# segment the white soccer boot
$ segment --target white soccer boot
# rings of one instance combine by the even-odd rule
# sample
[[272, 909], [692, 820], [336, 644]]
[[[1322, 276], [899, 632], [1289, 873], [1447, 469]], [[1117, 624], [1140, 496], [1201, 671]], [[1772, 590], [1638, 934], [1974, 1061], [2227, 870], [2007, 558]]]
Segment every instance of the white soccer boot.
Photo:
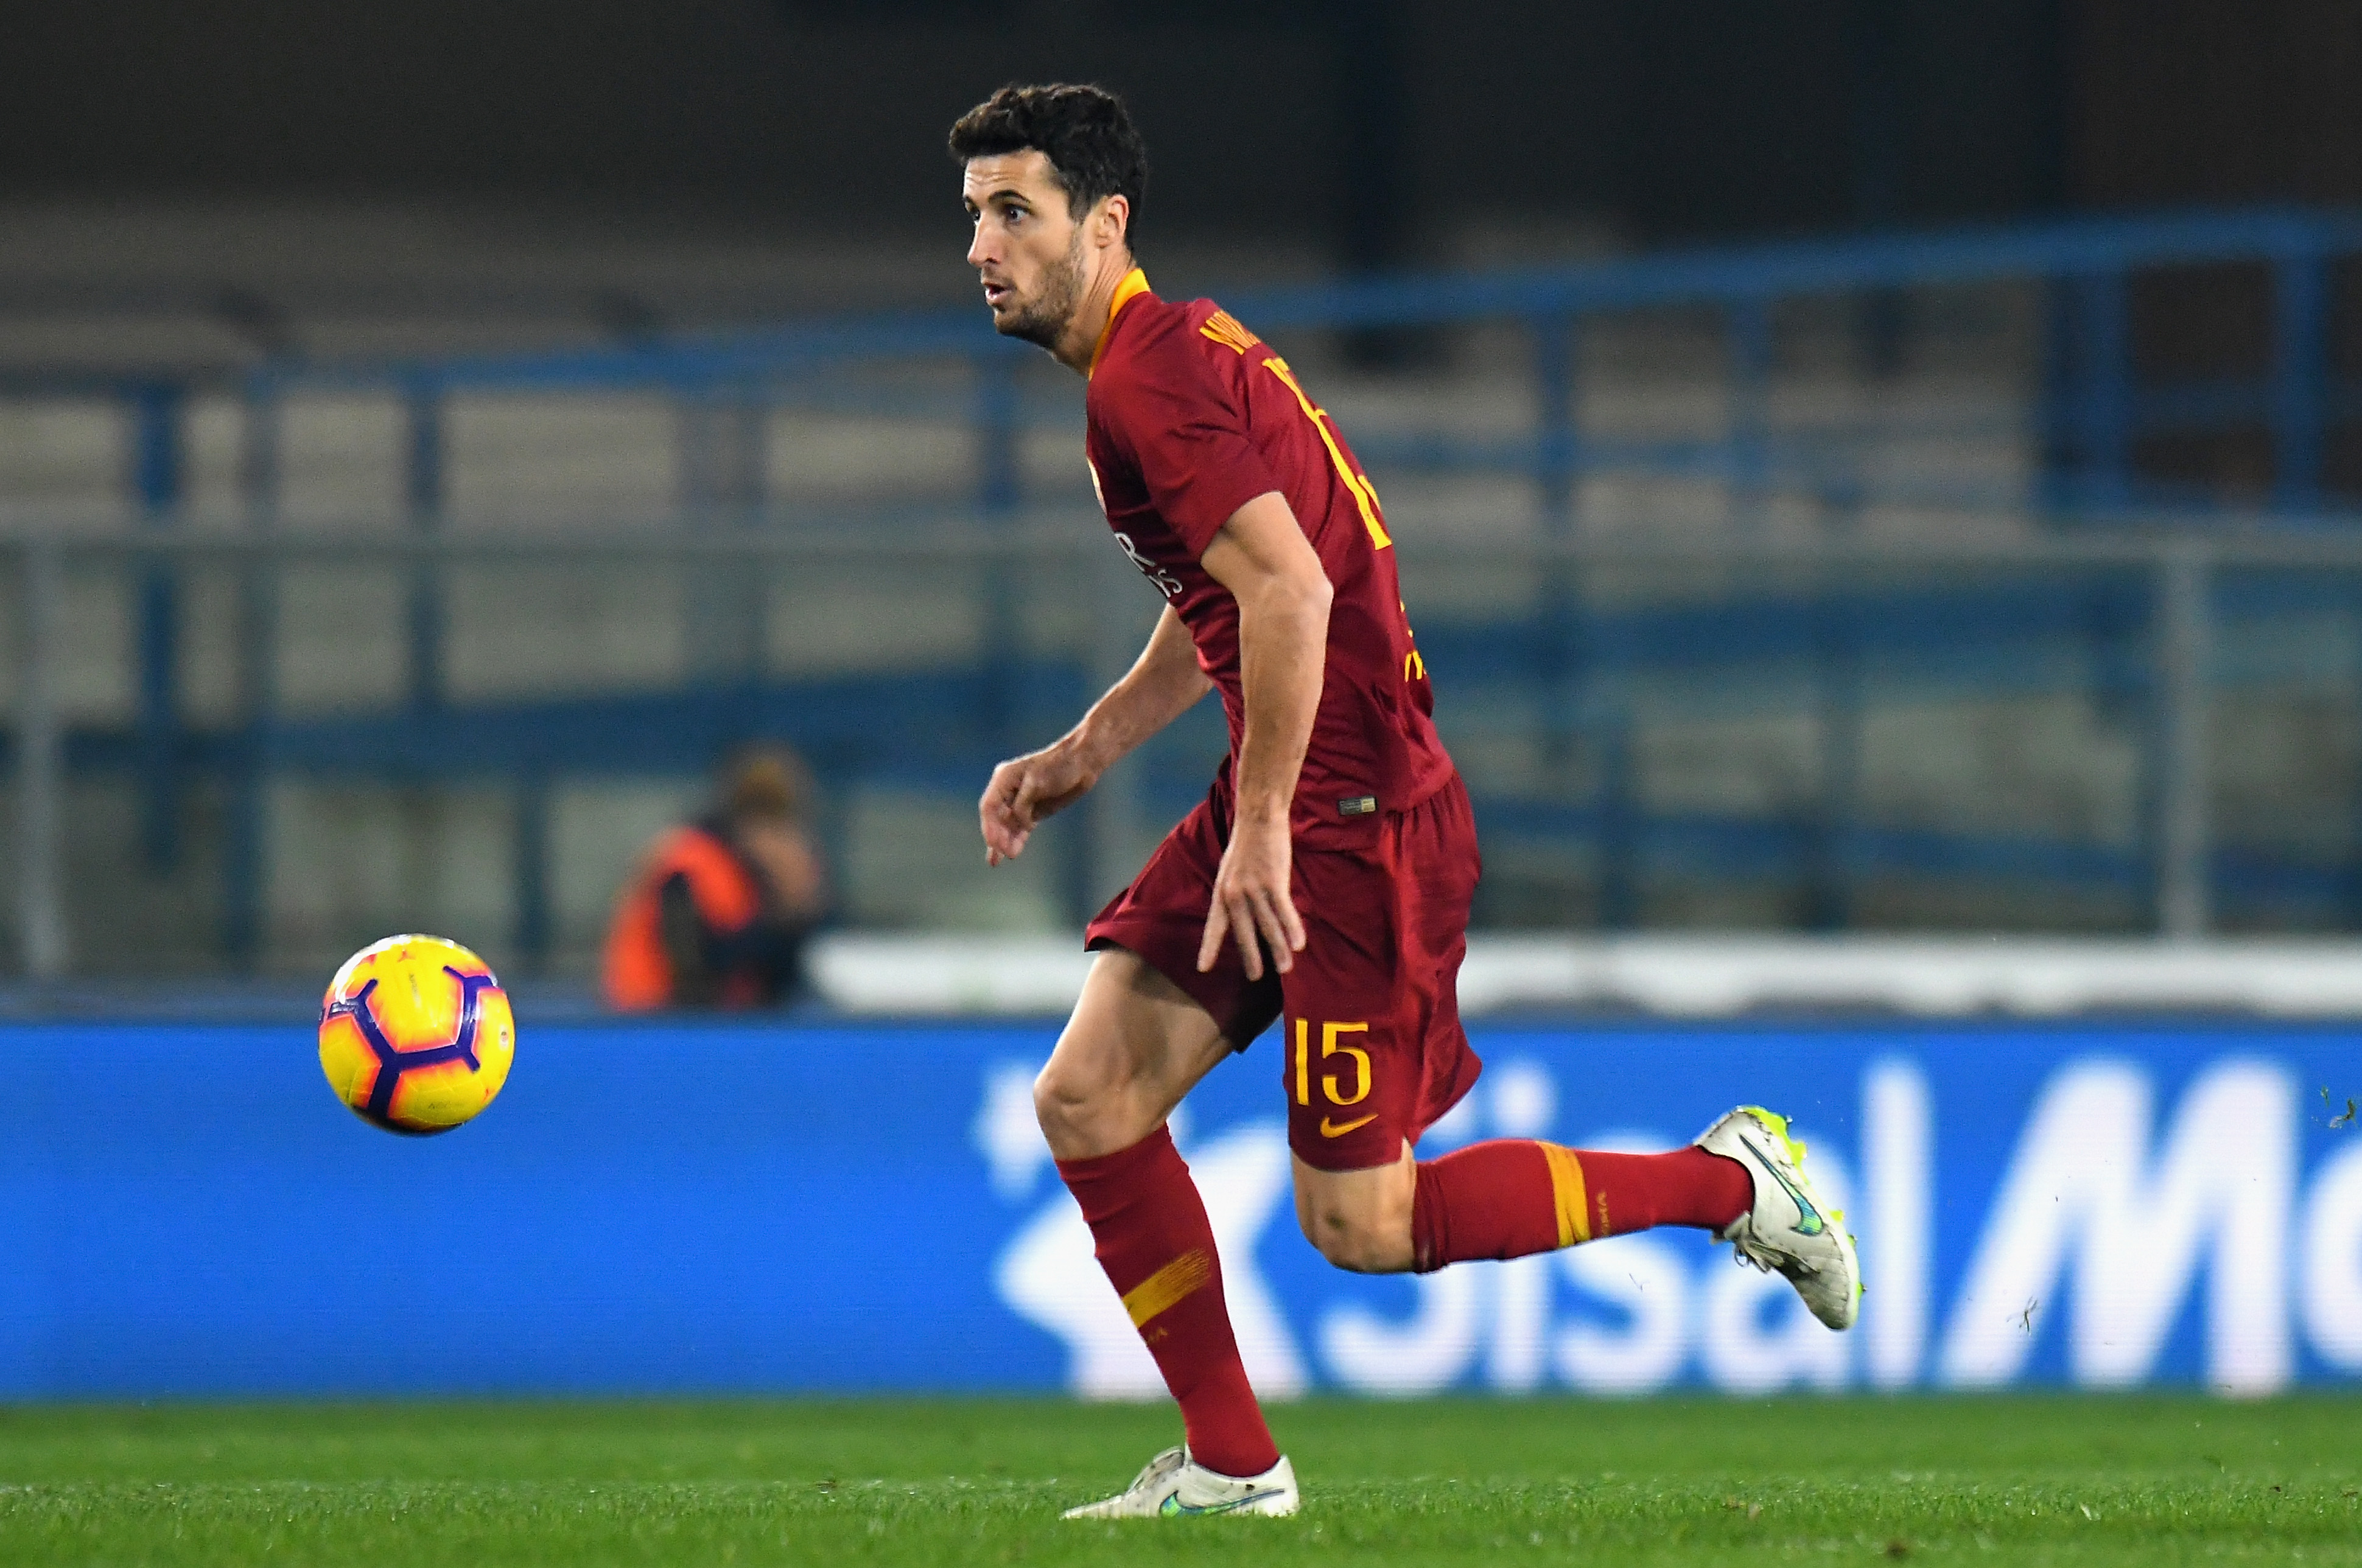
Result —
[[1821, 1206], [1803, 1168], [1806, 1147], [1789, 1136], [1785, 1118], [1751, 1105], [1735, 1110], [1718, 1120], [1694, 1142], [1701, 1149], [1738, 1161], [1752, 1177], [1753, 1206], [1717, 1234], [1734, 1244], [1735, 1259], [1783, 1275], [1793, 1285], [1815, 1317], [1832, 1330], [1845, 1331], [1855, 1322], [1862, 1286], [1853, 1238], [1843, 1228], [1844, 1214]]
[[1192, 1461], [1184, 1446], [1164, 1450], [1148, 1463], [1129, 1488], [1115, 1496], [1066, 1510], [1062, 1517], [1068, 1519], [1175, 1517], [1231, 1514], [1284, 1517], [1296, 1514], [1301, 1501], [1290, 1462], [1284, 1454], [1270, 1470], [1253, 1477], [1236, 1478], [1220, 1474]]

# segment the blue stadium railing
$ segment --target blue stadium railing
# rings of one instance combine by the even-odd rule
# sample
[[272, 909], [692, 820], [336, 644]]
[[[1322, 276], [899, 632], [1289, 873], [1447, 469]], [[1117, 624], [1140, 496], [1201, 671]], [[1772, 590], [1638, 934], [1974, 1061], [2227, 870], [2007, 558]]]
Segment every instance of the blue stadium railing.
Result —
[[[1812, 447], [1813, 434], [1776, 432], [1766, 415], [1773, 308], [1784, 301], [1850, 293], [2026, 281], [2052, 286], [2041, 425], [2053, 462], [2044, 502], [2101, 508], [2143, 500], [2133, 446], [2143, 436], [2260, 424], [2274, 441], [2274, 507], [2300, 513], [2321, 505], [2323, 440], [2331, 425], [2362, 414], [2362, 381], [2335, 379], [2331, 339], [2334, 264], [2362, 250], [2362, 214], [2263, 210], [2090, 220], [2028, 228], [1801, 242], [1743, 249], [1665, 253], [1513, 272], [1399, 277], [1225, 293], [1225, 304], [1269, 333], [1518, 322], [1534, 335], [1537, 427], [1520, 439], [1420, 447], [1433, 467], [1504, 469], [1533, 477], [1546, 515], [1572, 507], [1571, 480], [1589, 473], [1663, 468], [1773, 478], [1783, 454]], [[757, 332], [651, 339], [625, 347], [370, 365], [267, 364], [249, 379], [248, 396], [265, 404], [294, 386], [392, 389], [406, 397], [411, 417], [409, 497], [425, 513], [440, 505], [443, 401], [470, 392], [765, 388], [784, 396], [799, 378], [854, 362], [965, 359], [977, 368], [969, 415], [979, 436], [975, 501], [988, 512], [1021, 503], [1014, 444], [1028, 418], [1009, 370], [1032, 350], [993, 337], [977, 309], [815, 323]], [[1722, 311], [1734, 386], [1733, 414], [1720, 441], [1661, 447], [1584, 441], [1573, 425], [1580, 369], [1572, 337], [1587, 318], [1682, 305]], [[2264, 377], [2142, 383], [2132, 361], [2127, 282], [2143, 271], [2246, 263], [2270, 271], [2272, 370]], [[143, 498], [168, 502], [149, 482], [169, 483], [168, 436], [140, 437]], [[170, 388], [133, 390], [143, 432], [174, 413]], [[1849, 494], [1877, 492], [1855, 480]]]
[[[1895, 488], [1864, 474], [1845, 432], [1777, 431], [1769, 417], [1772, 307], [1788, 300], [1861, 291], [2025, 280], [2048, 285], [2043, 392], [2037, 415], [2046, 463], [2036, 495], [1923, 487], [1899, 499], [2020, 506], [2087, 515], [2162, 500], [2182, 506], [2205, 498], [2138, 480], [2134, 447], [2146, 435], [2262, 425], [2274, 450], [2273, 509], [2304, 514], [2323, 509], [2322, 458], [2330, 429], [2362, 414], [2362, 384], [2332, 376], [2333, 265], [2362, 249], [2362, 215], [2271, 210], [2083, 221], [2033, 228], [1794, 243], [1747, 249], [1646, 256], [1518, 272], [1396, 278], [1250, 292], [1231, 302], [1266, 332], [1518, 322], [1533, 336], [1536, 428], [1490, 441], [1363, 438], [1366, 460], [1432, 470], [1506, 472], [1528, 479], [1547, 531], [1573, 528], [1583, 478], [1609, 472], [1713, 479], [1857, 506]], [[266, 364], [243, 388], [257, 414], [248, 480], [265, 509], [276, 491], [273, 409], [293, 389], [365, 388], [399, 392], [407, 413], [404, 499], [417, 526], [431, 530], [446, 509], [446, 412], [454, 395], [519, 391], [594, 392], [640, 389], [691, 397], [723, 392], [769, 399], [844, 395], [843, 366], [899, 360], [959, 359], [974, 368], [966, 415], [977, 433], [973, 505], [986, 518], [1011, 516], [1025, 502], [1017, 445], [1032, 418], [1014, 373], [1032, 349], [996, 337], [974, 309], [643, 341], [628, 347], [369, 365]], [[1667, 305], [1717, 308], [1725, 317], [1733, 397], [1720, 438], [1676, 443], [1587, 440], [1579, 428], [1579, 330], [1587, 318]], [[2264, 265], [2273, 277], [2272, 373], [2254, 380], [2143, 384], [2134, 373], [2127, 282], [2141, 271], [2229, 263]], [[142, 511], [162, 522], [180, 499], [179, 423], [187, 401], [170, 386], [133, 388], [136, 490]], [[432, 704], [441, 687], [440, 616], [431, 576], [415, 588], [410, 666], [417, 700]], [[168, 706], [172, 621], [163, 589], [151, 583], [146, 599], [142, 688], [157, 710]]]
[[[2101, 896], [2121, 910], [2170, 909], [2177, 856], [2202, 930], [2209, 910], [2248, 922], [2351, 925], [2362, 909], [2362, 883], [2351, 847], [2236, 842], [2204, 826], [2205, 774], [2176, 776], [2176, 733], [2207, 686], [2226, 701], [2287, 680], [2280, 668], [2205, 652], [2301, 624], [2330, 658], [2362, 615], [2362, 536], [2312, 533], [2203, 540], [2188, 531], [2074, 536], [2036, 547], [1736, 546], [1747, 587], [1701, 602], [1595, 604], [1580, 615], [1573, 657], [1548, 617], [1421, 614], [1420, 633], [1454, 745], [1506, 726], [1581, 761], [1536, 790], [1472, 775], [1488, 845], [1513, 882], [1528, 850], [1577, 845], [1588, 856], [1595, 920], [1610, 927], [1633, 923], [1644, 874], [1801, 889], [1803, 922], [1832, 930], [1851, 923], [1855, 890], [1876, 878], [1936, 878]], [[968, 798], [1011, 737], [1044, 737], [1076, 712], [1105, 673], [1087, 650], [1061, 655], [802, 680], [728, 679], [664, 690], [421, 708], [182, 732], [171, 740], [174, 773], [226, 784], [225, 922], [259, 921], [261, 785], [272, 777], [505, 789], [516, 803], [515, 927], [506, 952], [532, 966], [552, 943], [548, 820], [552, 789], [562, 780], [694, 774], [733, 741], [767, 735], [797, 744], [829, 781]], [[1861, 687], [1874, 679], [1884, 701], [1919, 703], [2072, 693], [2137, 747], [2144, 790], [2130, 825], [2087, 836], [2049, 836], [1873, 821], [1859, 801]], [[1638, 783], [1632, 695], [1636, 683], [1679, 681], [1733, 712], [1794, 711], [1779, 690], [1802, 679], [1822, 712], [1817, 781], [1805, 798], [1753, 812], [1650, 808]], [[272, 558], [375, 566], [447, 552], [457, 567], [548, 556], [547, 536], [469, 533], [444, 543], [328, 536], [90, 542], [73, 547], [138, 573]], [[1221, 745], [1220, 718], [1208, 704], [1150, 745], [1131, 791], [1142, 814], [1170, 820], [1199, 794]], [[903, 544], [901, 558], [999, 559], [1009, 572], [1099, 586], [1080, 567], [1098, 554], [1084, 526], [1030, 530], [998, 546], [969, 532]], [[1084, 909], [1115, 845], [1087, 814], [1045, 837], [1071, 907]], [[154, 763], [147, 736], [127, 728], [64, 734], [67, 769], [135, 776]], [[1494, 551], [1540, 574], [1567, 566], [1683, 565], [1679, 551]], [[572, 541], [574, 563], [664, 559], [677, 546], [646, 536]], [[2179, 558], [2197, 568], [2178, 630], [2170, 584]], [[709, 550], [715, 558], [787, 561], [776, 544]], [[1406, 567], [1418, 579], [1446, 564], [1424, 549]], [[2195, 801], [2197, 836], [2175, 837]]]
[[[2045, 462], [2031, 492], [1928, 494], [1927, 499], [2005, 504], [2073, 524], [2103, 523], [2166, 500], [2185, 511], [2213, 498], [2143, 480], [2135, 446], [2153, 435], [2250, 427], [2268, 433], [2273, 455], [2271, 491], [2239, 508], [2315, 524], [2341, 504], [2323, 491], [2323, 456], [2334, 430], [2362, 416], [2362, 384], [2339, 376], [2332, 344], [2336, 265], [2362, 251], [2362, 217], [2345, 213], [2269, 210], [2117, 218], [1945, 235], [1851, 238], [1639, 257], [1515, 272], [1367, 280], [1226, 294], [1226, 302], [1266, 333], [1511, 322], [1532, 334], [1535, 427], [1479, 441], [1428, 436], [1359, 442], [1373, 467], [1506, 473], [1528, 480], [1546, 538], [1573, 534], [1584, 477], [1617, 473], [1717, 478], [1743, 490], [1800, 493], [1839, 506], [1878, 501], [1892, 489], [1863, 472], [1854, 432], [1776, 428], [1769, 414], [1773, 311], [1787, 301], [1836, 294], [2024, 280], [2045, 290], [2045, 375], [2034, 418]], [[275, 409], [292, 392], [337, 388], [395, 392], [407, 409], [406, 505], [416, 529], [431, 536], [446, 511], [445, 419], [452, 398], [499, 391], [723, 394], [786, 403], [814, 397], [844, 366], [952, 359], [973, 367], [963, 414], [978, 435], [971, 509], [985, 520], [1014, 519], [1025, 503], [1017, 443], [1038, 418], [1015, 374], [1023, 354], [966, 310], [653, 339], [608, 348], [370, 364], [268, 363], [247, 377], [249, 501], [265, 516], [276, 502]], [[169, 860], [186, 770], [225, 767], [239, 801], [232, 819], [252, 822], [263, 768], [329, 766], [328, 751], [418, 778], [470, 769], [452, 740], [470, 721], [444, 699], [441, 590], [432, 569], [415, 571], [409, 602], [409, 711], [324, 729], [283, 724], [259, 712], [244, 734], [193, 734], [176, 710], [180, 613], [173, 572], [151, 563], [138, 587], [138, 716], [131, 734], [78, 736], [68, 752], [79, 766], [133, 767], [142, 778], [149, 853]], [[1672, 305], [1719, 311], [1727, 344], [1729, 416], [1718, 437], [1685, 442], [1607, 442], [1580, 429], [1580, 332], [1587, 320]], [[2269, 370], [2244, 381], [2144, 381], [2133, 363], [2127, 284], [2144, 271], [2235, 264], [2263, 267], [2271, 276]], [[2022, 874], [2118, 881], [2136, 876], [2137, 854], [2096, 859], [2078, 846], [1914, 847], [1893, 836], [1822, 831], [1809, 845], [1786, 823], [1651, 824], [1615, 793], [1591, 808], [1523, 812], [1535, 826], [1602, 842], [1677, 841], [1733, 864], [1815, 856], [2014, 867]], [[553, 702], [476, 714], [481, 732], [538, 736], [544, 772], [632, 734], [679, 772], [704, 767], [725, 711], [742, 726], [761, 712], [813, 712], [820, 686], [738, 687], [727, 691]], [[171, 530], [182, 511], [189, 385], [145, 380], [109, 387], [129, 411], [128, 491], [149, 527]], [[1856, 621], [1958, 626], [1948, 655], [1973, 658], [1989, 625], [1971, 607], [1863, 605]], [[233, 852], [225, 929], [233, 954], [253, 955], [259, 882], [248, 850]], [[1727, 640], [1732, 622], [1635, 637], [1627, 657], [1645, 662], [1658, 645], [1696, 652]], [[546, 899], [530, 891], [533, 856], [520, 856], [520, 938], [530, 953], [546, 945]], [[1806, 613], [1766, 600], [1743, 617], [1796, 635]], [[2260, 889], [2287, 881], [2229, 859], [2218, 873]], [[894, 694], [915, 713], [934, 701], [928, 681], [968, 679], [952, 671]], [[2344, 871], [2311, 891], [2351, 903]], [[965, 771], [1011, 739], [999, 734], [960, 760]], [[1499, 627], [1478, 636], [1508, 647], [1524, 632]], [[1069, 670], [1039, 677], [1061, 690], [1079, 679]], [[1629, 919], [1628, 907], [1608, 898], [1604, 918]]]

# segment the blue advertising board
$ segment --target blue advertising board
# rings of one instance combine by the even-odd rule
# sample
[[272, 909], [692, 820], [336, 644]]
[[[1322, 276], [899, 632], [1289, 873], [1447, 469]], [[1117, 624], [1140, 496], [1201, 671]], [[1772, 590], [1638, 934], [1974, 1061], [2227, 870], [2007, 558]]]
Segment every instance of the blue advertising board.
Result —
[[[0, 1032], [15, 1100], [0, 1154], [0, 1397], [1065, 1389], [1109, 1397], [1154, 1394], [1155, 1372], [1102, 1278], [1031, 1117], [1030, 1081], [1055, 1035], [1053, 1024], [546, 1027], [526, 1022], [509, 1088], [476, 1124], [432, 1140], [389, 1137], [337, 1105], [303, 1029], [24, 1026]], [[1852, 1214], [1871, 1288], [1856, 1331], [1833, 1336], [1805, 1317], [1788, 1291], [1686, 1231], [1618, 1238], [1549, 1256], [1398, 1279], [1330, 1270], [1295, 1231], [1276, 1054], [1267, 1043], [1216, 1071], [1176, 1120], [1176, 1134], [1208, 1198], [1243, 1353], [1266, 1393], [1817, 1388], [2180, 1383], [2246, 1392], [2362, 1379], [2362, 1133], [2348, 1110], [2362, 1068], [2351, 1031], [2242, 1022], [1905, 1025], [1493, 1023], [1473, 1030], [1488, 1071], [1422, 1152], [1487, 1136], [1545, 1136], [1582, 1147], [1671, 1147], [1742, 1099], [1790, 1112], [1829, 1199]]]

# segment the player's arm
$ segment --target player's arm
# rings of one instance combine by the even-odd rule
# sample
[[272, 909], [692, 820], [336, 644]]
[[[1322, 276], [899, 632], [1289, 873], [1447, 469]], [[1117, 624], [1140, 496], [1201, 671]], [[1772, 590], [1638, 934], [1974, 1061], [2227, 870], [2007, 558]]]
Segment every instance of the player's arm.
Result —
[[1244, 717], [1235, 774], [1236, 805], [1231, 835], [1218, 871], [1198, 963], [1201, 972], [1211, 968], [1226, 934], [1237, 943], [1249, 978], [1262, 976], [1261, 946], [1267, 944], [1280, 971], [1287, 972], [1307, 940], [1291, 895], [1290, 810], [1322, 690], [1332, 586], [1283, 494], [1272, 491], [1247, 502], [1224, 525], [1200, 557], [1202, 567], [1238, 601]]
[[1198, 701], [1212, 684], [1199, 667], [1190, 635], [1168, 604], [1135, 664], [1066, 734], [1042, 750], [1001, 763], [995, 770], [978, 806], [989, 865], [1018, 856], [1037, 823], [1078, 800], [1116, 762]]

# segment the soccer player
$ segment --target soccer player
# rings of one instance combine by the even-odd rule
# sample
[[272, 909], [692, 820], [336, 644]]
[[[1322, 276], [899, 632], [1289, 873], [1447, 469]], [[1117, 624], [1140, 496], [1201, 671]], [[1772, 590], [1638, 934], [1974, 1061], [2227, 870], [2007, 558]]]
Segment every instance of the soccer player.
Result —
[[1459, 1022], [1454, 987], [1480, 862], [1468, 796], [1431, 723], [1432, 694], [1401, 601], [1387, 517], [1344, 438], [1283, 359], [1211, 302], [1169, 303], [1152, 293], [1132, 248], [1146, 155], [1120, 100], [1093, 86], [1007, 86], [957, 121], [949, 138], [975, 234], [969, 251], [998, 332], [1034, 343], [1087, 380], [1086, 456], [1115, 541], [1166, 602], [1133, 668], [1059, 740], [997, 767], [979, 802], [988, 862], [1019, 856], [1038, 822], [1082, 798], [1109, 766], [1215, 689], [1221, 692], [1231, 747], [1209, 792], [1086, 932], [1097, 960], [1034, 1092], [1042, 1130], [1096, 1240], [1096, 1254], [1181, 1408], [1187, 1442], [1153, 1459], [1128, 1490], [1066, 1517], [1294, 1513], [1299, 1490], [1251, 1390], [1225, 1309], [1220, 1266], [1205, 1208], [1165, 1126], [1170, 1112], [1205, 1075], [1282, 1020], [1279, 1061], [1300, 1227], [1330, 1263], [1383, 1274], [1528, 1254], [1665, 1224], [1708, 1228], [1758, 1267], [1782, 1273], [1829, 1328], [1850, 1326], [1860, 1288], [1852, 1242], [1816, 1197], [1783, 1119], [1753, 1107], [1729, 1112], [1687, 1148], [1649, 1156], [1573, 1150], [1530, 1139], [1485, 1142], [1421, 1163], [1415, 1142], [1471, 1088], [1481, 1067]]

